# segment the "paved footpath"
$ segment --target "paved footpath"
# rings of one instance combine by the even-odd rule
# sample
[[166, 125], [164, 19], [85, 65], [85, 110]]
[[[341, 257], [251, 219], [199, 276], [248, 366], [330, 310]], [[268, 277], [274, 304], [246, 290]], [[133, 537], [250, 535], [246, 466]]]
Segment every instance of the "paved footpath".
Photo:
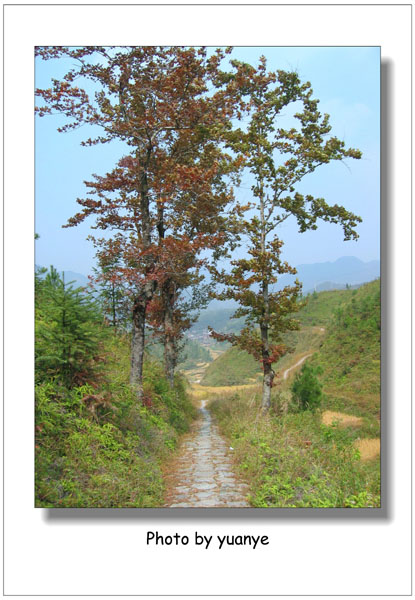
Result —
[[205, 407], [206, 401], [202, 401], [200, 411], [201, 415], [192, 433], [186, 436], [177, 458], [171, 466], [171, 470], [166, 479], [167, 484], [166, 507], [250, 507], [246, 497], [249, 490], [247, 485], [240, 480], [234, 473], [229, 447], [218, 431], [217, 426], [213, 423], [210, 413]]

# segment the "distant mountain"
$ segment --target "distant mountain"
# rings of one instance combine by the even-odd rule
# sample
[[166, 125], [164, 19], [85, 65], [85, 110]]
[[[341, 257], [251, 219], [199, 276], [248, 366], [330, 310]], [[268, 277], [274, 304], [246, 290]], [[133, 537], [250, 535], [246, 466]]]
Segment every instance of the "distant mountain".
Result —
[[[335, 289], [344, 289], [347, 284], [353, 287], [372, 281], [380, 276], [380, 260], [365, 262], [353, 256], [339, 258], [332, 262], [327, 262], [297, 265], [297, 276], [287, 275], [281, 276], [275, 288], [280, 289], [287, 285], [292, 284], [297, 277], [303, 285], [302, 289], [304, 295], [315, 290], [320, 291]], [[222, 320], [228, 321], [230, 315], [238, 305], [232, 300], [222, 302], [214, 300], [210, 303], [208, 308], [202, 312], [198, 321], [192, 328], [192, 333], [198, 335], [203, 330], [207, 331], [207, 326]], [[89, 280], [85, 275], [71, 271], [65, 271], [65, 282], [75, 281], [74, 286], [88, 286]], [[243, 324], [243, 320], [232, 321], [231, 330], [239, 331]], [[219, 316], [225, 310], [228, 314]]]
[[[89, 283], [89, 278], [84, 275], [76, 272], [70, 271], [63, 271], [66, 283], [74, 282], [73, 285], [74, 288], [79, 287], [86, 287]], [[42, 268], [41, 266], [35, 264], [35, 269]], [[62, 275], [62, 271], [57, 270], [61, 276]]]
[[[281, 289], [285, 286], [292, 284], [297, 277], [303, 285], [302, 290], [304, 295], [314, 291], [323, 291], [339, 289], [345, 289], [347, 283], [352, 289], [358, 287], [365, 283], [372, 281], [380, 276], [380, 260], [365, 262], [355, 257], [349, 257], [342, 257], [332, 262], [328, 261], [322, 263], [302, 264], [297, 266], [297, 275], [282, 275], [274, 289]], [[209, 337], [208, 326], [214, 327], [217, 331], [238, 333], [244, 325], [244, 319], [229, 320], [238, 305], [233, 300], [228, 301], [212, 301], [206, 310], [202, 311], [197, 322], [192, 327], [188, 336], [204, 343], [212, 343], [212, 338]]]
[[348, 257], [342, 257], [332, 262], [328, 262], [308, 264], [302, 264], [297, 266], [297, 274], [295, 277], [290, 275], [285, 275], [280, 278], [278, 286], [279, 289], [293, 282], [296, 277], [303, 283], [303, 294], [315, 289], [318, 291], [344, 288], [346, 284], [353, 286], [371, 281], [380, 276], [380, 261], [376, 260], [365, 262], [355, 257], [350, 256]]
[[[302, 284], [302, 292], [304, 295], [315, 290], [318, 291], [323, 291], [335, 289], [345, 289], [346, 283], [353, 288], [376, 279], [380, 277], [380, 261], [376, 260], [365, 262], [355, 257], [350, 256], [348, 257], [342, 257], [332, 262], [329, 261], [320, 263], [301, 264], [296, 267], [297, 271], [297, 275], [284, 275], [280, 277], [278, 282], [273, 289], [274, 291], [279, 290], [288, 285], [292, 285], [297, 277]], [[216, 310], [214, 311], [237, 309], [237, 303], [232, 300], [220, 301], [214, 300], [209, 305], [207, 311]]]

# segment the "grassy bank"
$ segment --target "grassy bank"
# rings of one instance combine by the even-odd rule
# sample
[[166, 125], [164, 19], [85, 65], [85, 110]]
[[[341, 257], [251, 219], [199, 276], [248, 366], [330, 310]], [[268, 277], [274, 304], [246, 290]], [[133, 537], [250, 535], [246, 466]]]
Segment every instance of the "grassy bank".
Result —
[[278, 416], [261, 417], [259, 410], [259, 395], [239, 395], [216, 399], [210, 406], [219, 423], [222, 432], [235, 450], [235, 458], [240, 472], [249, 482], [251, 489], [250, 501], [254, 507], [358, 507], [379, 505], [379, 465], [377, 460], [362, 461], [359, 451], [353, 443], [359, 433], [354, 427], [343, 427], [338, 424], [326, 425], [322, 422], [321, 414], [308, 412]]
[[187, 431], [195, 412], [188, 395], [186, 381], [177, 375], [173, 390], [168, 386], [159, 363], [152, 361], [146, 362], [144, 374], [144, 399], [139, 402], [129, 384], [130, 344], [129, 337], [114, 332], [103, 319], [99, 305], [82, 291], [71, 289], [52, 268], [45, 278], [36, 277], [36, 352], [35, 423], [35, 506], [40, 507], [152, 507], [163, 505], [163, 486], [161, 464], [176, 446], [180, 434]]
[[[235, 450], [235, 457], [239, 469], [251, 484], [251, 505], [258, 507], [375, 507], [380, 505], [380, 466], [379, 462], [380, 402], [380, 303], [379, 280], [355, 290], [342, 291], [343, 301], [334, 308], [330, 318], [323, 321], [324, 332], [318, 333], [319, 326], [307, 326], [305, 339], [298, 338], [290, 363], [311, 343], [313, 355], [309, 360], [312, 365], [320, 367], [324, 394], [319, 409], [300, 411], [293, 401], [290, 394], [294, 373], [287, 379], [280, 378], [273, 391], [273, 408], [265, 419], [260, 413], [260, 389], [224, 394], [213, 401], [210, 406], [222, 430]], [[285, 399], [285, 410], [281, 410], [281, 398]], [[280, 369], [285, 365], [277, 364]]]
[[112, 360], [107, 363], [108, 370], [106, 380], [98, 390], [87, 384], [69, 389], [53, 381], [40, 383], [36, 387], [36, 507], [153, 507], [163, 504], [163, 485], [161, 464], [176, 446], [180, 434], [187, 431], [195, 412], [188, 398], [184, 380], [177, 377], [174, 390], [170, 389], [157, 363], [147, 363], [145, 367], [145, 406], [138, 403], [128, 383], [128, 346], [125, 339], [113, 338], [111, 345]]

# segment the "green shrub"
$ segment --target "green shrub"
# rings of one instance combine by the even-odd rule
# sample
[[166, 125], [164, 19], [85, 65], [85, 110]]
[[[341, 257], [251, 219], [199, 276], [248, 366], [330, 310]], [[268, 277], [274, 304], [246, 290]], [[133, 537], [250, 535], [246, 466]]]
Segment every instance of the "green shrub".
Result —
[[103, 319], [98, 306], [85, 292], [82, 288], [73, 289], [72, 285], [66, 283], [60, 276], [52, 266], [44, 279], [37, 275], [36, 280], [36, 343], [35, 347], [36, 381], [41, 382], [57, 376], [68, 388], [98, 379], [102, 368], [103, 343], [106, 336], [106, 331], [103, 325]]
[[[144, 372], [147, 406], [137, 403], [136, 397], [128, 382], [128, 364], [123, 358], [128, 354], [127, 338], [110, 339], [109, 347], [113, 353], [112, 361], [106, 362], [107, 378], [103, 387], [96, 389], [88, 385], [69, 388], [58, 378], [40, 383], [36, 387], [36, 507], [151, 507], [163, 505], [163, 483], [161, 464], [176, 446], [179, 434], [187, 430], [195, 412], [186, 393], [185, 383], [180, 377], [176, 378], [174, 389], [170, 389], [163, 376], [162, 367], [155, 363], [146, 363]], [[109, 404], [104, 411], [90, 411], [85, 399], [92, 396], [99, 398], [104, 394]]]
[[241, 474], [249, 483], [251, 491], [250, 502], [255, 507], [375, 507], [380, 505], [380, 473], [378, 461], [361, 461], [354, 445], [355, 435], [353, 428], [343, 428], [337, 425], [328, 427], [321, 424], [320, 414], [309, 410], [264, 418], [260, 415], [260, 397], [253, 399], [251, 395], [241, 393], [237, 396], [222, 397], [209, 405], [218, 421], [220, 427], [234, 449], [234, 457]]
[[299, 409], [303, 411], [308, 410], [314, 411], [320, 406], [323, 394], [322, 393], [322, 386], [317, 377], [321, 373], [321, 369], [318, 367], [313, 367], [306, 362], [302, 367], [300, 372], [296, 374], [291, 390], [293, 395], [293, 398], [298, 404]]

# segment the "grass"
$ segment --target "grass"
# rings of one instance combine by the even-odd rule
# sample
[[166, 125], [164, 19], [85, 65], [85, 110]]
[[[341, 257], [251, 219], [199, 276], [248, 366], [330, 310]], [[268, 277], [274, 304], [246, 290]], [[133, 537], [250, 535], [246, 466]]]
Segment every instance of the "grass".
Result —
[[190, 394], [195, 400], [199, 400], [211, 398], [213, 396], [227, 394], [231, 394], [242, 391], [256, 392], [260, 389], [260, 385], [258, 383], [254, 383], [242, 385], [224, 386], [208, 386], [192, 383], [190, 387]]
[[260, 395], [244, 392], [237, 395], [227, 395], [212, 401], [210, 407], [217, 420], [222, 431], [233, 448], [238, 471], [248, 482], [251, 488], [250, 503], [255, 507], [377, 507], [380, 501], [380, 476], [378, 459], [362, 461], [359, 446], [355, 445], [359, 432], [355, 427], [346, 427], [335, 424], [328, 426], [322, 423], [321, 414], [307, 411], [278, 416], [271, 414], [265, 418], [260, 414]]
[[[155, 361], [145, 364], [145, 405], [138, 403], [128, 383], [129, 359], [129, 345], [126, 339], [114, 336], [107, 345], [108, 358], [105, 381], [97, 388], [90, 385], [67, 389], [57, 381], [44, 381], [36, 386], [36, 496], [35, 503], [37, 507], [155, 507], [163, 504], [164, 485], [162, 474], [162, 465], [176, 447], [180, 435], [187, 431], [196, 412], [190, 401], [184, 379], [177, 376], [174, 390], [170, 389], [163, 376], [161, 367]], [[102, 401], [92, 413], [86, 401], [87, 397]]]
[[320, 365], [324, 374], [322, 380], [331, 409], [342, 411], [346, 405], [349, 411], [358, 416], [379, 421], [380, 413], [380, 293], [379, 279], [351, 292], [348, 303], [341, 304], [335, 312], [319, 353], [313, 356], [312, 363]]
[[347, 289], [349, 290], [336, 290], [326, 291], [310, 294], [306, 297], [307, 302], [303, 308], [298, 312], [298, 319], [303, 326], [315, 326], [324, 327], [330, 324], [333, 312], [342, 304], [348, 302], [355, 290]]
[[261, 371], [258, 363], [250, 354], [235, 347], [232, 347], [210, 364], [206, 370], [201, 383], [206, 386], [221, 386], [242, 385], [252, 383], [261, 377]]
[[[264, 417], [260, 412], [260, 388], [240, 388], [237, 393], [224, 389], [221, 395], [216, 395], [210, 406], [224, 435], [235, 450], [236, 465], [251, 486], [251, 504], [256, 507], [378, 507], [380, 503], [380, 466], [379, 462], [380, 408], [380, 303], [379, 280], [355, 290], [324, 292], [320, 293], [305, 318], [301, 318], [303, 325], [302, 331], [290, 333], [295, 352], [286, 356], [275, 366], [280, 375], [307, 353], [312, 352], [311, 363], [322, 368], [323, 398], [320, 410], [301, 412], [287, 400], [286, 410], [281, 411], [280, 397], [289, 398], [295, 369], [286, 380], [279, 376], [273, 391], [273, 406], [268, 416]], [[320, 296], [324, 299], [321, 305], [317, 304]], [[324, 312], [324, 320], [317, 320]], [[332, 309], [331, 316], [325, 313]]]

